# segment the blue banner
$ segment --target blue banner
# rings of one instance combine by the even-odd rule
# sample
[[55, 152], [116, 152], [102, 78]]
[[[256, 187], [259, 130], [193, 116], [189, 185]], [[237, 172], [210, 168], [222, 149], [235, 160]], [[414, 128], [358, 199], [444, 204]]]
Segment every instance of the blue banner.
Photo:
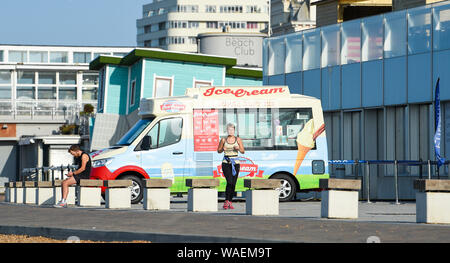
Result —
[[439, 167], [444, 164], [445, 160], [445, 158], [441, 157], [440, 152], [441, 129], [440, 105], [440, 96], [439, 83], [440, 79], [438, 78], [435, 91], [435, 132], [434, 139], [435, 149], [435, 153], [437, 161], [437, 166]]

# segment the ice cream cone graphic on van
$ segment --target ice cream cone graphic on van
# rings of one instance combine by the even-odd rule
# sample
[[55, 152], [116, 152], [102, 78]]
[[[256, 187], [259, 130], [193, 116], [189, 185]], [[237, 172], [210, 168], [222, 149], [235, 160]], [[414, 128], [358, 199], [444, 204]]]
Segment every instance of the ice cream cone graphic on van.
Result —
[[298, 149], [296, 161], [294, 168], [294, 175], [297, 175], [298, 170], [300, 167], [307, 153], [313, 148], [314, 148], [316, 138], [325, 130], [325, 127], [323, 123], [320, 128], [315, 132], [314, 131], [314, 123], [313, 119], [310, 119], [305, 125], [302, 130], [298, 133], [296, 142], [297, 142]]

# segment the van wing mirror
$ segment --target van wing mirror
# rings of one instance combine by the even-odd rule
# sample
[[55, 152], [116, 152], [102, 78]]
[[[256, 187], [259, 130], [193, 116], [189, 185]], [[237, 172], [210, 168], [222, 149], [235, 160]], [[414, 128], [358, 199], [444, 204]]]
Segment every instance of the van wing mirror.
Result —
[[141, 146], [141, 150], [149, 150], [151, 147], [151, 136], [147, 135], [143, 138], [143, 140]]

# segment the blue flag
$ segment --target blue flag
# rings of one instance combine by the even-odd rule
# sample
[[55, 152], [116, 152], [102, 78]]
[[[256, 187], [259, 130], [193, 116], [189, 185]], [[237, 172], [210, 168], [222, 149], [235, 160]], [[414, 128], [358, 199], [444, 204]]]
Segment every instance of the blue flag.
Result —
[[440, 149], [441, 129], [440, 106], [440, 98], [439, 83], [440, 79], [438, 78], [435, 91], [435, 132], [434, 139], [435, 149], [435, 153], [437, 161], [437, 164], [438, 168], [445, 163], [445, 158], [441, 157], [440, 153]]

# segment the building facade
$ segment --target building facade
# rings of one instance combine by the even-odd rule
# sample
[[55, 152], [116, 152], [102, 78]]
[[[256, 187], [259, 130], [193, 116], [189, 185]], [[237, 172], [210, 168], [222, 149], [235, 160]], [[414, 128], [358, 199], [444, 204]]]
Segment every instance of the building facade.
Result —
[[270, 2], [271, 6], [270, 11], [270, 32], [268, 32], [270, 36], [274, 36], [283, 35], [307, 29], [314, 28], [316, 25], [316, 6], [310, 3], [315, 1], [305, 0], [273, 0]]
[[180, 96], [185, 94], [186, 88], [204, 86], [262, 86], [262, 70], [236, 67], [237, 59], [232, 57], [206, 55], [147, 48], [137, 48], [122, 58], [107, 56], [101, 56], [91, 62], [90, 69], [99, 71], [99, 85], [98, 109], [91, 138], [91, 150], [99, 150], [115, 144], [139, 119], [138, 112], [141, 98]]
[[136, 21], [137, 29], [137, 44], [141, 47], [159, 47], [167, 50], [189, 52], [198, 52], [197, 41], [197, 35], [201, 33], [214, 32], [222, 32], [224, 28], [228, 28], [230, 33], [242, 33], [249, 32], [258, 33], [267, 27], [269, 19], [269, 8], [267, 0], [256, 0], [249, 3], [245, 3], [233, 0], [225, 0], [221, 1], [211, 0], [159, 0], [143, 6], [143, 16]]
[[[292, 93], [297, 93], [321, 98], [324, 111], [330, 160], [435, 160], [433, 135], [435, 131], [434, 102], [434, 93], [436, 82], [440, 78], [441, 112], [442, 124], [441, 155], [448, 158], [450, 151], [450, 0], [434, 4], [363, 18], [283, 36], [266, 39], [264, 43], [263, 66], [263, 81], [265, 85], [288, 85]], [[370, 169], [370, 198], [389, 199], [394, 198], [394, 169], [392, 165], [372, 165]], [[399, 198], [414, 199], [413, 180], [422, 174], [427, 177], [427, 167], [399, 166]], [[345, 176], [351, 177], [355, 176], [355, 167], [345, 166]], [[448, 167], [442, 166], [439, 171], [440, 178], [449, 176]], [[340, 173], [335, 165], [329, 172], [335, 175]], [[434, 179], [438, 175], [433, 167], [430, 174]]]
[[[66, 148], [54, 156], [63, 157], [62, 161], [48, 155], [58, 148], [59, 143], [50, 142], [38, 138], [55, 135], [60, 133], [59, 127], [67, 123], [76, 122], [85, 104], [92, 104], [95, 111], [97, 105], [98, 71], [89, 69], [89, 63], [96, 57], [103, 54], [121, 56], [128, 53], [133, 47], [48, 46], [26, 45], [0, 45], [0, 153], [0, 180], [1, 186], [6, 181], [18, 179], [20, 171], [24, 168], [37, 167], [62, 164], [67, 165], [66, 161], [70, 156], [67, 152], [67, 145], [61, 144]], [[70, 142], [82, 142], [80, 136], [74, 135]], [[33, 149], [36, 154], [27, 155], [25, 148]]]

